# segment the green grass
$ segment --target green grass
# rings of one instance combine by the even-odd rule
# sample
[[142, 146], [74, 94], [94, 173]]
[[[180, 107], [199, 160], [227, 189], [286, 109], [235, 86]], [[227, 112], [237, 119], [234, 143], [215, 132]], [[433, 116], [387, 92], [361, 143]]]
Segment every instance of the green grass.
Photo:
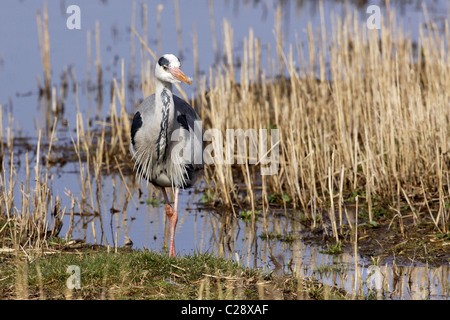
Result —
[[[108, 253], [104, 250], [81, 254], [65, 253], [43, 257], [27, 263], [29, 296], [34, 297], [42, 286], [46, 297], [55, 299], [64, 298], [67, 290], [66, 282], [70, 275], [67, 271], [68, 266], [72, 265], [80, 267], [81, 286], [79, 290], [74, 289], [73, 294], [75, 298], [94, 299], [103, 297], [118, 299], [194, 299], [198, 297], [200, 281], [205, 278], [205, 274], [216, 274], [219, 269], [222, 275], [229, 277], [237, 277], [250, 276], [251, 270], [241, 268], [233, 262], [207, 255], [191, 255], [176, 259], [148, 251], [136, 251], [113, 253]], [[8, 266], [1, 264], [1, 274], [8, 277], [9, 281], [3, 281], [2, 286], [14, 285], [15, 268], [13, 263]], [[38, 273], [39, 268], [41, 272], [41, 281]]]
[[[209, 254], [194, 254], [175, 258], [149, 251], [135, 251], [123, 249], [116, 253], [108, 253], [105, 248], [80, 252], [63, 252], [27, 260], [23, 254], [19, 257], [0, 255], [0, 299], [32, 298], [59, 299], [74, 298], [93, 299], [198, 299], [200, 295], [204, 299], [258, 299], [258, 291], [256, 282], [263, 279], [258, 270], [245, 268], [232, 261], [215, 257]], [[69, 266], [79, 266], [80, 274], [81, 288], [69, 290], [66, 284], [71, 274], [66, 271]]]
[[343, 251], [341, 242], [337, 242], [339, 243], [328, 244], [326, 249], [324, 249], [321, 251], [320, 252], [324, 254], [326, 254], [333, 255], [342, 253]]
[[155, 198], [151, 198], [153, 199], [147, 199], [146, 203], [147, 205], [151, 205], [153, 207], [159, 207], [161, 203], [159, 199]]
[[208, 203], [213, 202], [216, 196], [211, 190], [207, 189], [199, 200], [200, 202], [200, 203], [204, 204]]
[[284, 202], [288, 204], [292, 202], [292, 200], [290, 196], [286, 193], [284, 192], [280, 194], [275, 193], [271, 194], [268, 196], [268, 200], [270, 204], [281, 204]]
[[[89, 247], [73, 251], [61, 251], [46, 255], [33, 257], [33, 254], [20, 251], [16, 254], [0, 254], [0, 299], [52, 299], [56, 300], [71, 299], [129, 299], [180, 300], [205, 299], [209, 300], [226, 299], [230, 300], [237, 299], [244, 300], [267, 299], [330, 299], [329, 290], [322, 290], [328, 286], [286, 274], [280, 275], [268, 274], [258, 269], [246, 268], [233, 261], [216, 257], [210, 254], [194, 254], [172, 258], [167, 255], [145, 250], [120, 249], [116, 252], [109, 252], [103, 247]], [[80, 289], [69, 289], [67, 285], [73, 275], [68, 269], [69, 266], [77, 266], [80, 272]]]
[[266, 240], [274, 240], [282, 242], [291, 243], [296, 239], [293, 234], [289, 233], [284, 235], [280, 233], [276, 232], [271, 232], [267, 233], [262, 233], [260, 236], [261, 239]]
[[[242, 210], [240, 213], [239, 217], [243, 222], [247, 223], [252, 221], [252, 211], [250, 210]], [[255, 210], [255, 221], [258, 221], [258, 216], [261, 212], [261, 210]]]

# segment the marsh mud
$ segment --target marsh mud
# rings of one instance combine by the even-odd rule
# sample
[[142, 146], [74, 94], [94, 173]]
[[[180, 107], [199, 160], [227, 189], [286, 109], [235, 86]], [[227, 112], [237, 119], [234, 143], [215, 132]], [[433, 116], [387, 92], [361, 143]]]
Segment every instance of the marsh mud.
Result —
[[[397, 263], [409, 264], [413, 263], [434, 265], [435, 266], [450, 263], [450, 240], [447, 236], [437, 232], [429, 232], [434, 227], [428, 223], [422, 223], [418, 225], [404, 225], [404, 236], [399, 232], [397, 227], [387, 224], [380, 224], [376, 227], [364, 225], [360, 226], [357, 245], [359, 253], [367, 259], [374, 259], [381, 262], [390, 262], [397, 261]], [[308, 230], [305, 234], [304, 240], [319, 245], [326, 245], [334, 243], [334, 237], [327, 236], [321, 231], [312, 232]], [[344, 236], [342, 241], [343, 245], [343, 250], [353, 250], [354, 242], [348, 239], [349, 237]]]
[[416, 224], [409, 218], [403, 218], [403, 233], [400, 231], [401, 227], [396, 224], [388, 222], [382, 223], [376, 228], [370, 227], [365, 227], [361, 230], [361, 234], [358, 239], [358, 248], [360, 253], [368, 257], [383, 261], [397, 261], [397, 263], [410, 264], [416, 262], [435, 266], [449, 264], [450, 260], [450, 238], [448, 234], [443, 234], [435, 230], [431, 222], [423, 222]]

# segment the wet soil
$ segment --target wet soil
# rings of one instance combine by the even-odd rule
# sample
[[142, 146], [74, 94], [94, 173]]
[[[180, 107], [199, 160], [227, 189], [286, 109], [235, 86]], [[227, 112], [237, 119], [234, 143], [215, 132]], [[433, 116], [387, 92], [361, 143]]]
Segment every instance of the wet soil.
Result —
[[[450, 234], [441, 233], [428, 218], [422, 218], [420, 223], [416, 223], [412, 217], [379, 220], [373, 224], [364, 222], [358, 224], [357, 241], [358, 253], [364, 258], [377, 264], [384, 263], [390, 263], [414, 265], [427, 264], [430, 266], [437, 266], [450, 263]], [[304, 239], [311, 242], [318, 243], [325, 247], [335, 243], [335, 238], [329, 233], [327, 234], [322, 230], [314, 232], [309, 232]], [[342, 250], [353, 252], [354, 246], [355, 232], [348, 227], [343, 228], [342, 236], [339, 237], [342, 242]]]
[[391, 223], [387, 221], [381, 224], [376, 228], [364, 228], [358, 239], [359, 252], [365, 256], [386, 261], [395, 260], [399, 263], [406, 263], [410, 264], [415, 262], [422, 263], [426, 263], [434, 266], [446, 264], [450, 262], [450, 234], [443, 234], [436, 230], [432, 222], [425, 221], [415, 224], [412, 218], [403, 218], [403, 226], [398, 222]]

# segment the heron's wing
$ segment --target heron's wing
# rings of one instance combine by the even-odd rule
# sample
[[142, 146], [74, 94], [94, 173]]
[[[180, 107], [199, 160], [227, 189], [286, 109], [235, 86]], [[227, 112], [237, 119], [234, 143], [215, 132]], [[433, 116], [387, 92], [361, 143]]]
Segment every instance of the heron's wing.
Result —
[[178, 122], [184, 129], [189, 130], [189, 131], [194, 130], [194, 121], [200, 121], [200, 117], [198, 115], [195, 111], [187, 102], [175, 95], [173, 95], [173, 97], [175, 108], [175, 117]]
[[[140, 105], [137, 111], [141, 113], [141, 116], [148, 118], [148, 120], [154, 115], [155, 111], [155, 94], [152, 94], [143, 101]], [[146, 123], [150, 122], [151, 121], [143, 121]]]
[[[132, 123], [130, 141], [131, 139], [130, 148], [130, 152], [134, 155], [136, 150], [135, 149], [136, 141], [143, 140], [147, 134], [152, 135], [158, 126], [152, 126], [152, 117], [155, 111], [155, 95], [153, 94], [145, 99], [140, 105], [134, 116]], [[143, 126], [148, 127], [144, 130], [140, 130]], [[139, 130], [139, 134], [137, 134]]]
[[195, 143], [198, 148], [194, 148], [193, 152], [202, 152], [196, 158], [194, 154], [194, 159], [199, 159], [202, 163], [196, 163], [199, 161], [194, 161], [191, 169], [195, 170], [199, 170], [203, 168], [203, 155], [202, 155], [204, 147], [203, 140], [203, 131], [201, 125], [201, 119], [195, 111], [187, 102], [175, 95], [173, 95], [175, 110], [174, 118], [176, 126], [180, 127], [189, 132]]

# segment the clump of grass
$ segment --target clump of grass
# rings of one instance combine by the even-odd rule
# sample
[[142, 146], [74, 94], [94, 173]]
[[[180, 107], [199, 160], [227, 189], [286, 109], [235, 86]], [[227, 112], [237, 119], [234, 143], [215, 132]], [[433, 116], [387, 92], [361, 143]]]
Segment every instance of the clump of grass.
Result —
[[289, 195], [285, 192], [284, 192], [280, 194], [274, 193], [269, 195], [267, 199], [268, 199], [268, 202], [272, 204], [281, 203], [287, 203], [287, 204], [291, 203], [292, 200]]
[[328, 274], [333, 273], [344, 274], [348, 271], [348, 267], [346, 265], [342, 264], [334, 264], [332, 265], [321, 265], [317, 268], [317, 272], [322, 275], [323, 274]]
[[262, 233], [260, 236], [261, 239], [266, 240], [274, 240], [287, 243], [291, 243], [296, 240], [296, 237], [291, 233], [286, 234], [282, 234], [278, 232], [269, 232], [265, 233]]
[[[242, 210], [239, 215], [239, 219], [243, 220], [242, 221], [247, 223], [252, 221], [252, 219], [253, 215], [251, 210], [245, 209], [246, 210]], [[261, 212], [261, 210], [256, 210], [254, 213], [254, 218], [256, 222], [258, 220], [258, 216]]]
[[242, 221], [247, 222], [251, 221], [252, 214], [251, 210], [242, 210], [239, 216], [239, 217]]
[[153, 207], [159, 207], [160, 205], [160, 200], [156, 198], [151, 198], [153, 199], [148, 199], [146, 202], [147, 205], [151, 205]]
[[205, 193], [200, 197], [199, 201], [204, 204], [213, 202], [215, 198], [215, 196], [213, 192], [209, 189], [207, 189], [203, 192]]
[[437, 239], [441, 239], [445, 241], [450, 241], [450, 233], [437, 233], [436, 236]]
[[332, 255], [341, 254], [343, 251], [341, 242], [336, 242], [338, 243], [328, 244], [326, 248], [320, 251], [321, 253], [326, 254]]

